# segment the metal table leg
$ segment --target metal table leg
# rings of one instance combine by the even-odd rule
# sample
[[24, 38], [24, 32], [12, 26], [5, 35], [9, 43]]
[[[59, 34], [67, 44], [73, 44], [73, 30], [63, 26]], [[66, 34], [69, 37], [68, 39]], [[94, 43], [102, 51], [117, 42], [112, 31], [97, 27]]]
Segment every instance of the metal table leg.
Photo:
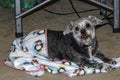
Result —
[[120, 1], [118, 0], [114, 0], [114, 23], [113, 32], [116, 32], [114, 33], [119, 32], [120, 32]]
[[[22, 37], [23, 35], [22, 22], [22, 17], [18, 17], [20, 18], [15, 19], [15, 25], [16, 23], [15, 28], [15, 36], [18, 37]], [[15, 16], [18, 16], [16, 15], [21, 14], [21, 0], [15, 0]]]
[[22, 37], [23, 35], [22, 22], [22, 17], [27, 14], [28, 14], [38, 8], [48, 3], [54, 1], [52, 2], [60, 1], [58, 0], [46, 0], [43, 2], [39, 4], [28, 10], [23, 12], [21, 11], [22, 7], [21, 4], [21, 0], [15, 0], [15, 21], [16, 23], [15, 28], [16, 26], [15, 31], [15, 36], [18, 37]]

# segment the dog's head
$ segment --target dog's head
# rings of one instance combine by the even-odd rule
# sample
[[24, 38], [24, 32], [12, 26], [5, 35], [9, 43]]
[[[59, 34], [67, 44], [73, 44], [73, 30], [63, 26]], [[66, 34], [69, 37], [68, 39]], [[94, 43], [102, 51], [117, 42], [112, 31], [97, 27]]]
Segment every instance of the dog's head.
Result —
[[67, 27], [65, 31], [62, 33], [65, 35], [71, 33], [73, 34], [73, 36], [77, 42], [81, 44], [81, 43], [85, 45], [89, 45], [91, 42], [95, 37], [95, 26], [100, 24], [102, 21], [99, 19], [93, 16], [88, 16], [88, 17], [77, 19], [79, 20], [71, 21], [71, 22]]

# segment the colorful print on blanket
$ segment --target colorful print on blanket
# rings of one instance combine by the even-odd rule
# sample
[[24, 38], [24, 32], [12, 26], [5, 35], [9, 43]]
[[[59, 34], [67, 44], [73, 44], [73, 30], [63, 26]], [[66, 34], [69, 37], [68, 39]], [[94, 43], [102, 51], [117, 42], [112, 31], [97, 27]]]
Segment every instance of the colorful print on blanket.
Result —
[[[21, 38], [15, 39], [11, 46], [11, 48], [9, 53], [9, 57], [4, 63], [8, 66], [15, 69], [23, 71], [33, 76], [37, 76], [36, 77], [44, 75], [46, 70], [50, 73], [55, 74], [59, 73], [61, 72], [70, 77], [75, 76], [83, 75], [88, 74], [100, 73], [104, 73], [107, 72], [106, 70], [102, 69], [97, 69], [90, 67], [83, 66], [79, 66], [72, 62], [64, 60], [60, 61], [59, 60], [53, 61], [48, 58], [47, 45], [47, 30], [36, 30]], [[114, 69], [120, 67], [120, 58], [113, 58], [116, 60], [117, 64], [115, 65], [111, 65], [113, 68]], [[109, 65], [111, 64], [107, 64]]]

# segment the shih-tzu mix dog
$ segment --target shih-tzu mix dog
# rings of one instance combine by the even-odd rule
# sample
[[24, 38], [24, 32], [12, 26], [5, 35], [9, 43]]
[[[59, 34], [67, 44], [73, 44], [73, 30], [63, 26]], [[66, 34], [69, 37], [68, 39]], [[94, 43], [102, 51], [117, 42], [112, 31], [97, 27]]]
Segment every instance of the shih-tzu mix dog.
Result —
[[98, 26], [102, 21], [99, 19], [93, 16], [87, 16], [89, 17], [82, 18], [71, 22], [64, 31], [59, 31], [47, 30], [48, 47], [48, 53], [50, 58], [54, 60], [55, 59], [60, 59], [58, 60], [66, 59], [66, 60], [74, 62], [79, 65], [84, 65], [90, 67], [99, 68], [103, 68], [109, 70], [110, 70], [111, 66], [110, 66], [105, 63], [116, 64], [116, 62], [114, 60], [107, 58], [104, 54], [99, 51], [98, 44], [95, 32], [95, 28], [97, 24]]

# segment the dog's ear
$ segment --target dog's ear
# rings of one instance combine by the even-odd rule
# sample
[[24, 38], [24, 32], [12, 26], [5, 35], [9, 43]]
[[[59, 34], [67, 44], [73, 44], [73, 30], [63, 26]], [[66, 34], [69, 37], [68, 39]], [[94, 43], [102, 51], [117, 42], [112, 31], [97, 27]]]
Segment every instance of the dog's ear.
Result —
[[88, 16], [88, 19], [94, 24], [92, 25], [96, 25], [94, 26], [98, 25], [102, 23], [102, 20], [97, 18], [98, 17], [92, 16]]
[[71, 21], [67, 26], [68, 27], [64, 30], [63, 34], [65, 35], [70, 33], [71, 32], [72, 32], [73, 27], [73, 23], [75, 22]]

